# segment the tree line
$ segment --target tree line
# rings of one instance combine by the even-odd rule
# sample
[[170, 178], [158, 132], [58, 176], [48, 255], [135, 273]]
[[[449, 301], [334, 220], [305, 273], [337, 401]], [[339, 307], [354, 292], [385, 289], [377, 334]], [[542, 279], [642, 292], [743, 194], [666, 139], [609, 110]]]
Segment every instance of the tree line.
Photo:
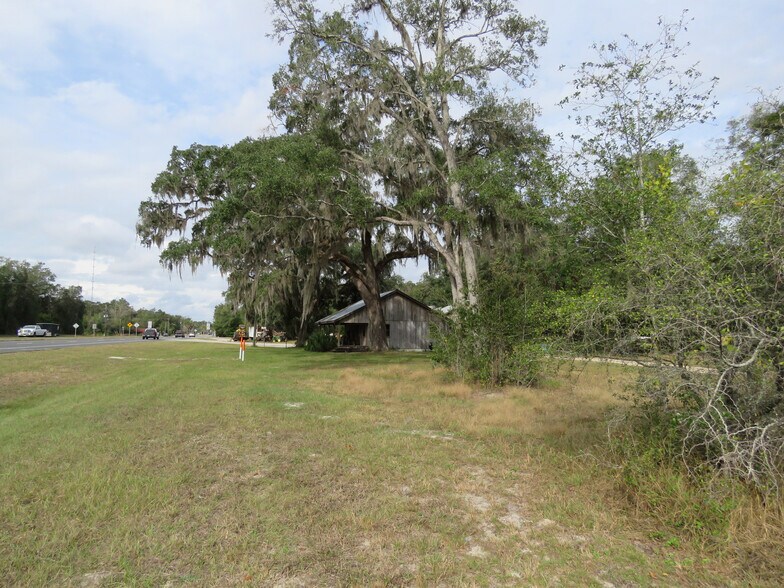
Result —
[[301, 344], [307, 339], [316, 310], [340, 305], [347, 286], [360, 295], [368, 310], [371, 349], [387, 348], [380, 296], [396, 261], [426, 257], [431, 271], [421, 290], [454, 306], [452, 326], [438, 339], [434, 356], [461, 376], [491, 385], [536, 382], [546, 357], [613, 354], [646, 362], [633, 392], [635, 411], [628, 418], [670, 441], [670, 456], [742, 479], [763, 491], [778, 487], [784, 456], [784, 377], [781, 322], [784, 261], [782, 190], [784, 107], [776, 96], [762, 96], [746, 115], [733, 122], [712, 166], [699, 165], [675, 138], [677, 132], [712, 119], [716, 79], [703, 76], [696, 62], [687, 61], [686, 18], [659, 22], [654, 40], [644, 43], [628, 37], [593, 47], [594, 58], [573, 68], [573, 89], [561, 104], [578, 129], [572, 137], [548, 137], [536, 124], [537, 106], [524, 97], [535, 70], [537, 49], [547, 41], [545, 23], [522, 14], [512, 1], [356, 1], [324, 13], [306, 0], [275, 0], [276, 32], [288, 46], [289, 61], [276, 72], [269, 106], [284, 132], [277, 136], [246, 139], [234, 145], [177, 147], [140, 206], [137, 232], [144, 246], [164, 246], [160, 261], [171, 270], [211, 262], [228, 277], [231, 306], [250, 317], [288, 316]]
[[81, 286], [62, 286], [57, 283], [55, 274], [42, 263], [33, 263], [0, 257], [0, 334], [15, 335], [18, 328], [26, 324], [51, 323], [59, 324], [61, 333], [74, 333], [73, 324], [79, 324], [76, 334], [91, 333], [94, 324], [96, 334], [112, 334], [129, 333], [127, 323], [140, 323], [140, 329], [146, 328], [149, 320], [160, 330], [170, 327], [172, 332], [176, 329], [205, 329], [207, 324], [179, 315], [173, 315], [157, 309], [135, 309], [123, 298], [105, 302], [84, 301]]
[[[141, 334], [150, 322], [159, 332], [173, 335], [176, 330], [191, 331], [206, 331], [207, 321], [196, 321], [188, 317], [169, 313], [160, 309], [136, 309], [127, 301], [123, 297], [106, 302], [100, 302], [86, 301], [83, 323], [83, 329], [85, 333], [91, 334], [93, 325], [95, 325], [95, 333], [99, 335], [137, 334]], [[139, 327], [128, 327], [129, 322], [132, 326], [139, 323]]]
[[0, 257], [0, 332], [7, 335], [14, 334], [23, 325], [39, 322], [55, 323], [64, 328], [77, 322], [81, 324], [85, 307], [80, 286], [65, 287], [56, 283], [56, 276], [42, 263], [32, 264], [26, 261], [19, 261]]

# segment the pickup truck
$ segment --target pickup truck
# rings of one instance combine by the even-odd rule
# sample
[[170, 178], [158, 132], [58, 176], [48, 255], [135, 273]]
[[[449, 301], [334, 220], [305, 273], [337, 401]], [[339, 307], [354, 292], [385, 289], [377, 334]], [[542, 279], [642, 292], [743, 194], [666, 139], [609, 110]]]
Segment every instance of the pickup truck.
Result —
[[44, 337], [49, 335], [49, 331], [40, 326], [36, 324], [31, 325], [26, 325], [17, 330], [17, 336], [21, 337], [30, 336], [36, 337], [39, 336]]

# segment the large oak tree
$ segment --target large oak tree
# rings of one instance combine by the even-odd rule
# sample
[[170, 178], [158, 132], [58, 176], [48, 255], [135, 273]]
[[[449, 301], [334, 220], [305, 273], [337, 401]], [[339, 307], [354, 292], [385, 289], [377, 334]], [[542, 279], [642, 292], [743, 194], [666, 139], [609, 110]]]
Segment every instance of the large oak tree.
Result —
[[[381, 275], [394, 261], [416, 255], [419, 250], [377, 219], [377, 206], [368, 195], [362, 176], [346, 170], [337, 151], [312, 136], [293, 134], [267, 139], [247, 139], [231, 147], [194, 146], [184, 150], [174, 149], [166, 170], [153, 182], [153, 196], [142, 203], [137, 231], [144, 245], [165, 246], [160, 259], [171, 271], [188, 264], [193, 268], [209, 260], [228, 276], [230, 289], [251, 318], [260, 315], [270, 296], [295, 297], [301, 301], [298, 341], [303, 343], [308, 319], [316, 303], [315, 294], [320, 275], [329, 263], [340, 264], [365, 301], [369, 316], [368, 340], [371, 350], [387, 349], [386, 330], [380, 296]], [[181, 238], [166, 243], [166, 239], [177, 233]]]
[[333, 109], [344, 114], [339, 132], [354, 134], [345, 145], [356, 164], [379, 179], [384, 188], [377, 200], [387, 207], [386, 222], [409, 229], [413, 240], [426, 237], [449, 273], [455, 303], [475, 303], [478, 277], [477, 247], [483, 227], [475, 196], [471, 193], [461, 175], [462, 167], [503, 147], [510, 132], [517, 139], [531, 134], [533, 109], [523, 101], [505, 101], [499, 86], [505, 81], [519, 87], [528, 84], [535, 61], [535, 47], [546, 39], [542, 21], [522, 16], [510, 0], [352, 1], [341, 11], [321, 15], [311, 1], [276, 0], [280, 38], [290, 37], [290, 63], [276, 75], [272, 106], [292, 127], [303, 123], [315, 109]]

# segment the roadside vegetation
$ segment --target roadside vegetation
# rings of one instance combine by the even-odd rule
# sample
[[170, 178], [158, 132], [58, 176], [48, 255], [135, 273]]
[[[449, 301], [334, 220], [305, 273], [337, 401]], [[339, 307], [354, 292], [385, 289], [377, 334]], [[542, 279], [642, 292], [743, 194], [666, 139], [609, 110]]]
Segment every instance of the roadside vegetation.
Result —
[[[241, 364], [233, 346], [151, 344], [0, 356], [0, 583], [6, 585], [110, 586], [353, 585], [777, 585], [781, 575], [781, 512], [749, 502], [741, 492], [732, 503], [704, 504], [700, 495], [686, 494], [682, 475], [658, 464], [656, 476], [625, 458], [607, 438], [606, 421], [625, 403], [615, 395], [636, 378], [638, 368], [592, 363], [557, 366], [534, 387], [479, 388], [454, 379], [424, 354], [312, 354], [299, 349], [250, 348]], [[635, 491], [634, 477], [640, 470], [648, 477]]]
[[279, 40], [288, 46], [288, 59], [273, 76], [269, 108], [280, 124], [278, 136], [245, 139], [233, 145], [176, 147], [140, 204], [137, 234], [142, 245], [161, 248], [160, 262], [172, 271], [211, 263], [228, 277], [227, 310], [242, 313], [247, 324], [282, 324], [304, 346], [316, 319], [350, 295], [364, 302], [367, 324], [363, 344], [375, 352], [388, 348], [380, 294], [391, 285], [390, 266], [398, 260], [427, 258], [431, 276], [417, 288], [431, 305], [451, 303], [453, 324], [433, 339], [436, 359], [457, 377], [474, 385], [540, 384], [547, 356], [644, 358], [650, 366], [628, 391], [629, 410], [612, 430], [620, 452], [639, 468], [629, 482], [644, 494], [662, 467], [686, 472], [684, 492], [709, 492], [722, 512], [728, 487], [766, 505], [781, 503], [784, 487], [784, 288], [784, 199], [784, 103], [774, 87], [761, 91], [757, 102], [730, 122], [726, 139], [706, 163], [687, 151], [682, 138], [714, 118], [716, 78], [701, 70], [699, 56], [689, 54], [689, 13], [652, 23], [644, 39], [597, 40], [586, 62], [564, 65], [572, 75], [571, 92], [559, 102], [574, 124], [568, 137], [549, 137], [536, 124], [537, 105], [526, 99], [540, 48], [547, 40], [546, 24], [508, 0], [487, 2], [347, 1], [323, 12], [309, 1], [274, 0], [272, 12]]

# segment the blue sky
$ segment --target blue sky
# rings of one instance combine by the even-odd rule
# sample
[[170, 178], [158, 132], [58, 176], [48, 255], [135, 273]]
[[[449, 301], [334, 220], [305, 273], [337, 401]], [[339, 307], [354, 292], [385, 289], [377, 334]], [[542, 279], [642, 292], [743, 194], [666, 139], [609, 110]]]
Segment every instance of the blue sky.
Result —
[[[124, 296], [134, 307], [154, 307], [208, 321], [225, 285], [223, 278], [210, 266], [171, 276], [158, 265], [158, 251], [140, 247], [134, 229], [139, 202], [149, 196], [149, 185], [166, 164], [172, 147], [198, 143], [230, 144], [246, 137], [270, 133], [274, 128], [267, 111], [272, 75], [287, 57], [286, 49], [266, 36], [271, 30], [270, 10], [266, 1], [102, 0], [2, 0], [0, 10], [0, 256], [46, 263], [61, 284], [82, 286], [85, 298], [105, 301]], [[784, 3], [769, 1], [732, 2], [713, 0], [694, 2], [596, 0], [591, 2], [536, 1], [521, 3], [522, 11], [544, 19], [549, 29], [549, 43], [540, 50], [536, 85], [524, 92], [541, 107], [540, 124], [550, 133], [569, 129], [566, 113], [555, 105], [569, 90], [570, 68], [590, 57], [590, 43], [616, 40], [625, 32], [642, 41], [654, 39], [658, 16], [674, 20], [685, 7], [694, 19], [685, 38], [690, 42], [688, 61], [699, 61], [706, 76], [719, 76], [717, 121], [690, 130], [679, 137], [694, 155], [706, 155], [713, 140], [724, 136], [727, 120], [745, 114], [759, 91], [773, 92], [784, 83]], [[403, 270], [413, 278], [423, 266]]]

